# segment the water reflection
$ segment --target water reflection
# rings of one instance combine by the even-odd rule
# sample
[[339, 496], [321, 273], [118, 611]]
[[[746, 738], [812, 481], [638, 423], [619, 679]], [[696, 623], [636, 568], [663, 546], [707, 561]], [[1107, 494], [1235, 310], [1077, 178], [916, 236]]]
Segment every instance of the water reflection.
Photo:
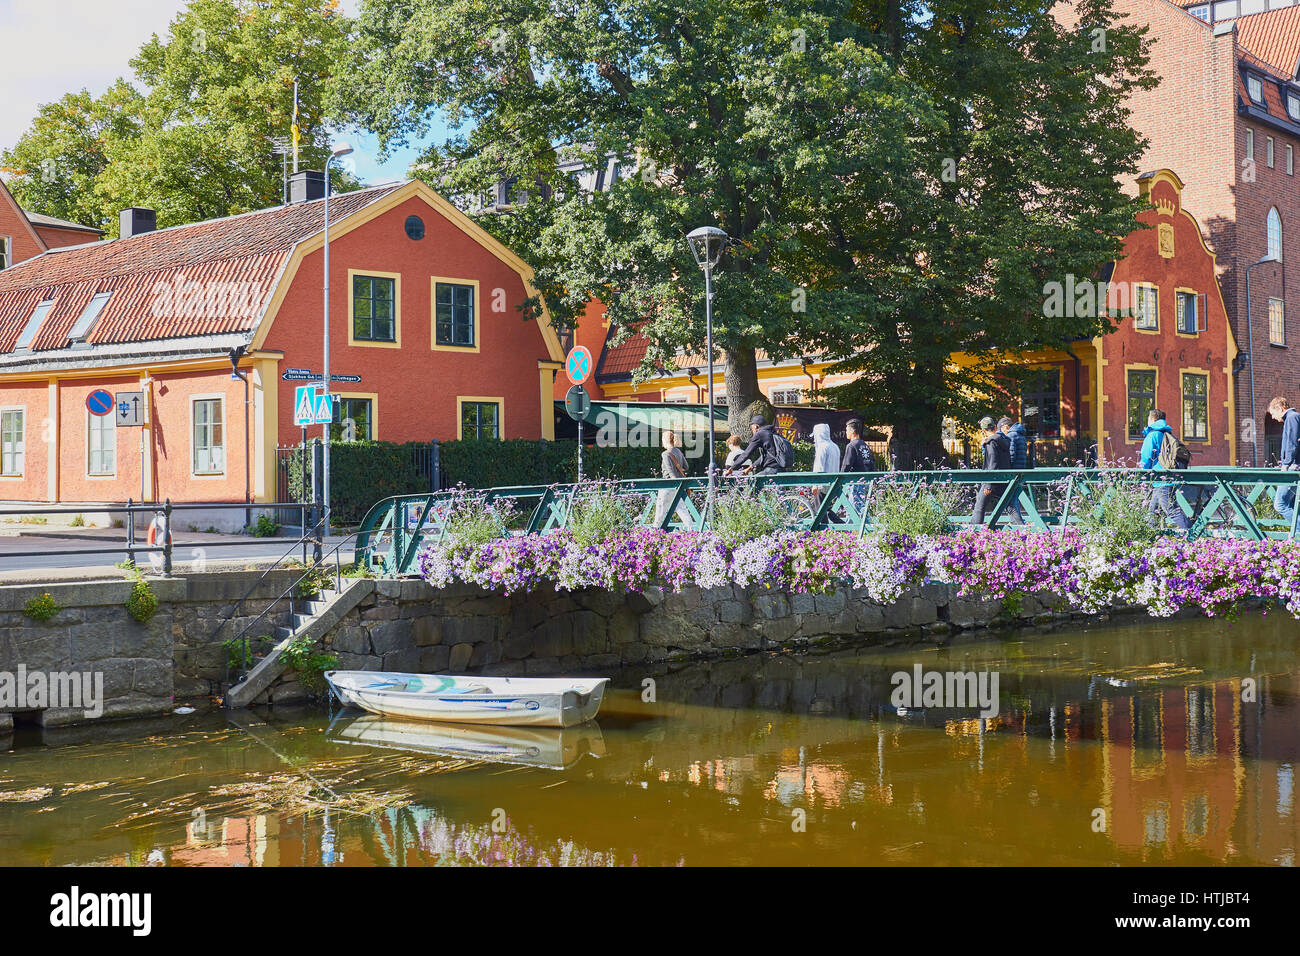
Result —
[[[544, 739], [475, 728], [460, 732], [375, 718], [278, 711], [238, 727], [220, 713], [172, 719], [148, 737], [113, 730], [61, 731], [46, 747], [20, 747], [0, 757], [0, 862], [206, 865], [927, 864], [1295, 863], [1295, 767], [1300, 746], [1300, 625], [1270, 617], [1237, 623], [1179, 621], [941, 647], [922, 645], [871, 653], [760, 657], [622, 674], [595, 727], [555, 731]], [[891, 674], [920, 664], [927, 670], [999, 671], [1001, 696], [996, 716], [931, 708], [898, 715], [890, 704]], [[342, 792], [403, 793], [407, 803], [368, 814], [271, 812], [242, 801], [243, 790], [302, 775]], [[657, 703], [643, 703], [639, 690], [645, 676], [656, 678]]]

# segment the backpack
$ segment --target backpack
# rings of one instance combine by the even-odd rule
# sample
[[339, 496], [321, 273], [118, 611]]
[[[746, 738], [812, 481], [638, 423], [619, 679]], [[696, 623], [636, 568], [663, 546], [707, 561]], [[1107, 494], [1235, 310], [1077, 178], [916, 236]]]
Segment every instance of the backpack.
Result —
[[794, 465], [794, 449], [790, 442], [782, 435], [774, 429], [772, 441], [773, 447], [776, 454], [779, 467], [783, 470], [789, 470]]
[[1166, 432], [1163, 438], [1158, 455], [1158, 462], [1163, 470], [1188, 469], [1191, 458], [1190, 449], [1170, 432]]

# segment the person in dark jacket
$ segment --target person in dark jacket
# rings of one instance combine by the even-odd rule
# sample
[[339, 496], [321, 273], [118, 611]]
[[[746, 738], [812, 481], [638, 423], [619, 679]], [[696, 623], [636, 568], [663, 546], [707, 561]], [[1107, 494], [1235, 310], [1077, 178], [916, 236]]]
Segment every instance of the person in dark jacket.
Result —
[[[1024, 470], [1028, 468], [1028, 446], [1027, 433], [1023, 425], [1016, 422], [1008, 416], [1003, 416], [998, 423], [999, 431], [1008, 438], [1011, 444], [1010, 459], [1010, 467], [1014, 470]], [[1011, 506], [1013, 511], [1023, 520], [1023, 513], [1018, 499]]]
[[[1270, 415], [1282, 424], [1281, 456], [1278, 465], [1284, 471], [1300, 471], [1300, 450], [1297, 446], [1300, 442], [1300, 412], [1290, 406], [1289, 402], [1284, 396], [1277, 396], [1271, 400], [1268, 410]], [[1280, 485], [1275, 493], [1274, 502], [1276, 510], [1288, 523], [1294, 520], [1296, 497], [1296, 485]]]
[[[856, 418], [848, 421], [846, 425], [847, 441], [840, 466], [841, 473], [860, 473], [871, 472], [875, 470], [874, 456], [872, 450], [861, 438], [863, 427], [862, 421]], [[866, 499], [867, 491], [867, 482], [859, 480], [852, 484], [851, 495], [855, 507], [860, 515]]]
[[[983, 437], [982, 444], [983, 462], [982, 466], [984, 470], [1009, 470], [1011, 466], [1011, 440], [998, 429], [996, 421], [990, 416], [986, 416], [979, 424]], [[1006, 486], [1002, 484], [986, 483], [977, 491], [975, 507], [971, 521], [971, 525], [983, 525], [985, 509], [996, 505]], [[1008, 508], [1004, 513], [1012, 524], [1023, 525], [1023, 517], [1014, 509]]]
[[861, 439], [863, 424], [859, 419], [851, 419], [846, 426], [846, 435], [848, 439], [843, 454], [839, 470], [844, 473], [855, 473], [870, 472], [875, 470], [873, 450]]
[[751, 420], [752, 438], [737, 460], [734, 470], [752, 460], [754, 464], [752, 473], [756, 475], [769, 475], [781, 473], [781, 462], [774, 440], [774, 426], [768, 424], [763, 416], [755, 415]]

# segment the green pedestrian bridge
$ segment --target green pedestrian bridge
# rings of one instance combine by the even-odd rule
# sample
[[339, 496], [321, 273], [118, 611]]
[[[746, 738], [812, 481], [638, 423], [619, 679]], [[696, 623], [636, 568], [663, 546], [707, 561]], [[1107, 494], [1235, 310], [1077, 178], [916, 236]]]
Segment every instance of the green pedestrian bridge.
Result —
[[[1300, 483], [1300, 473], [1272, 469], [1220, 467], [1163, 472], [1123, 469], [1042, 468], [1004, 471], [956, 470], [838, 474], [789, 473], [751, 478], [717, 478], [719, 495], [739, 486], [773, 491], [790, 530], [837, 529], [862, 535], [873, 529], [872, 502], [883, 483], [904, 483], [911, 487], [947, 485], [970, 491], [960, 497], [968, 511], [953, 515], [954, 524], [970, 523], [977, 489], [986, 484], [994, 485], [996, 503], [985, 515], [985, 525], [1006, 527], [1010, 513], [1017, 505], [1027, 527], [1041, 533], [1059, 533], [1115, 494], [1116, 480], [1174, 484], [1175, 501], [1191, 523], [1188, 537], [1230, 537], [1251, 540], [1295, 539], [1300, 508], [1290, 522], [1280, 519], [1272, 503], [1276, 489]], [[365, 514], [356, 537], [355, 560], [383, 575], [414, 574], [418, 553], [426, 543], [442, 541], [447, 532], [447, 520], [457, 500], [467, 494], [481, 495], [486, 503], [501, 502], [514, 517], [505, 526], [510, 534], [549, 533], [565, 528], [584, 485], [554, 484], [396, 496], [380, 500]], [[607, 492], [625, 499], [639, 526], [698, 531], [710, 529], [707, 478], [641, 479], [603, 483]]]

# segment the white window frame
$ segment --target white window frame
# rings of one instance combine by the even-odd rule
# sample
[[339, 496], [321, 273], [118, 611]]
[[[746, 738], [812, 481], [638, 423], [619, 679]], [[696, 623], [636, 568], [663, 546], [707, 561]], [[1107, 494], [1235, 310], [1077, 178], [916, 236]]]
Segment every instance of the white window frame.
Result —
[[1288, 144], [1286, 148], [1286, 171], [1287, 175], [1292, 176], [1294, 175], [1294, 148], [1292, 145]]
[[76, 344], [83, 343], [99, 317], [112, 295], [111, 290], [94, 294], [77, 319], [69, 333], [69, 342]]
[[1246, 138], [1245, 158], [1249, 160], [1254, 160], [1255, 156], [1254, 143], [1254, 130], [1250, 128], [1246, 128], [1245, 132]]
[[[110, 479], [116, 477], [117, 452], [116, 435], [117, 430], [115, 414], [111, 413], [106, 415], [94, 415], [87, 408], [86, 449], [86, 468], [85, 477], [94, 480]], [[107, 433], [112, 436], [112, 442], [110, 464], [107, 471], [95, 471], [93, 463], [96, 450], [92, 446], [92, 436], [97, 425], [104, 430], [103, 422], [107, 422]], [[101, 447], [98, 451], [102, 456], [107, 450]]]
[[[1146, 284], [1141, 284], [1136, 287], [1134, 294], [1134, 329], [1146, 331], [1159, 331], [1159, 290], [1157, 286]], [[1152, 307], [1150, 311], [1151, 324], [1143, 324], [1144, 311], [1142, 307], [1146, 294], [1150, 294]]]
[[1263, 77], [1253, 73], [1248, 73], [1247, 80], [1248, 95], [1253, 102], [1257, 104], [1261, 104], [1265, 102], [1264, 97]]
[[[189, 430], [190, 456], [190, 477], [196, 479], [224, 478], [227, 472], [228, 460], [226, 453], [229, 444], [225, 441], [226, 416], [225, 411], [225, 395], [218, 393], [198, 394], [190, 396]], [[201, 471], [196, 468], [199, 447], [197, 439], [197, 425], [195, 417], [198, 402], [217, 401], [221, 417], [222, 440], [219, 446], [208, 445], [207, 448], [221, 447], [221, 467], [219, 471]]]
[[[1271, 207], [1266, 216], [1266, 251], [1280, 262], [1284, 251], [1284, 235], [1280, 213], [1277, 207]], [[1276, 231], [1272, 228], [1275, 221], [1277, 226]]]
[[[800, 404], [800, 397], [801, 389], [797, 387], [781, 386], [772, 388], [769, 393], [769, 401], [774, 405], [780, 404], [785, 405], [796, 405]], [[790, 393], [794, 393], [794, 401], [785, 400], [784, 396]], [[783, 399], [779, 401], [777, 395], [782, 395]]]
[[[1285, 308], [1284, 301], [1280, 298], [1270, 296], [1268, 303], [1269, 343], [1275, 346], [1286, 346]], [[1278, 320], [1278, 327], [1281, 333], [1280, 341], [1274, 334], [1274, 321], [1275, 307]]]
[[55, 300], [42, 300], [35, 306], [14, 346], [14, 352], [29, 350], [30, 346], [53, 307]]
[[0, 235], [0, 270], [8, 268], [12, 264], [12, 237], [8, 235]]
[[1266, 138], [1266, 166], [1271, 169], [1275, 167], [1275, 142], [1271, 135]]
[[[21, 479], [25, 477], [26, 413], [26, 406], [2, 406], [0, 410], [0, 478], [7, 479]], [[20, 415], [20, 440], [21, 448], [15, 451], [5, 451], [4, 428], [5, 418], [12, 414]], [[7, 461], [11, 455], [19, 456], [19, 465], [16, 471], [11, 471], [6, 469]]]

